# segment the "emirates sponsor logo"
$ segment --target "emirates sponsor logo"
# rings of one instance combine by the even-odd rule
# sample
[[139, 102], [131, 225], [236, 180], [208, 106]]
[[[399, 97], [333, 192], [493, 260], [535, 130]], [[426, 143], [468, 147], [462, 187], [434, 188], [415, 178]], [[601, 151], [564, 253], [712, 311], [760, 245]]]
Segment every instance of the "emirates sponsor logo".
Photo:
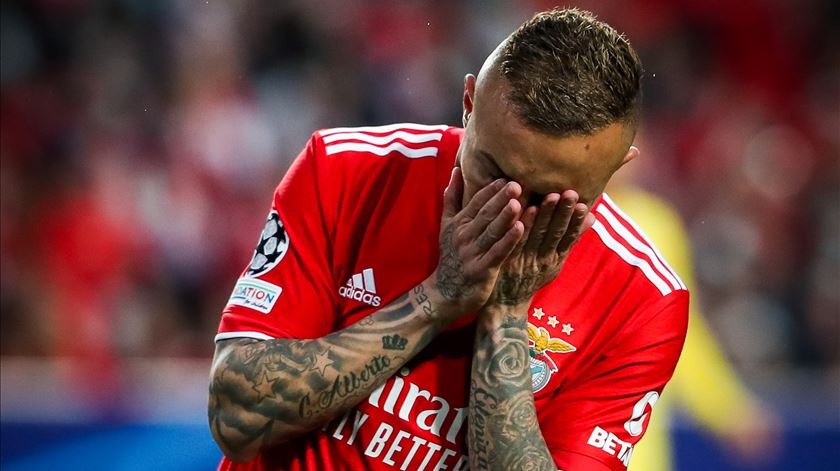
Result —
[[[467, 407], [453, 407], [447, 399], [437, 396], [405, 379], [410, 373], [409, 368], [402, 368], [399, 373], [374, 391], [367, 400], [337, 420], [326, 425], [322, 431], [350, 446], [359, 447], [367, 457], [401, 470], [440, 470], [467, 471], [469, 458], [462, 451], [467, 414]], [[373, 415], [372, 407], [384, 412], [394, 419], [385, 421], [381, 415]]]

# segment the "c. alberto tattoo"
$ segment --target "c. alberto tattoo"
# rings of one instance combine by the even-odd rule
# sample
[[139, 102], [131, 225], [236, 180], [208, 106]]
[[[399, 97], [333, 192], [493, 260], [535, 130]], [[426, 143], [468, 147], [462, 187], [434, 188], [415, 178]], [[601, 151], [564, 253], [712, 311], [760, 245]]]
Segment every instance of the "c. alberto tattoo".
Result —
[[473, 362], [469, 410], [469, 449], [471, 468], [475, 470], [500, 469], [554, 470], [556, 467], [540, 431], [533, 398], [528, 359], [526, 320], [508, 315], [498, 327], [488, 330], [480, 326], [477, 332]]
[[311, 404], [309, 392], [300, 399], [298, 416], [302, 418], [308, 418], [332, 407], [335, 403], [349, 397], [354, 397], [354, 394], [379, 376], [383, 371], [387, 370], [391, 362], [389, 358], [384, 356], [374, 356], [359, 372], [351, 371], [347, 374], [337, 376], [329, 388], [321, 390], [317, 395], [316, 404]]

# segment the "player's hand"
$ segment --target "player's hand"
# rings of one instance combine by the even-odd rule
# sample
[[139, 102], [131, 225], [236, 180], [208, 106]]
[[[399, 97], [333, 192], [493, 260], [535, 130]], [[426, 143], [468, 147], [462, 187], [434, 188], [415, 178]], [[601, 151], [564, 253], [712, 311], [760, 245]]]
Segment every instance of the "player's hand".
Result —
[[579, 197], [576, 191], [567, 190], [561, 194], [553, 193], [546, 195], [539, 208], [530, 205], [523, 213], [524, 235], [503, 265], [488, 305], [525, 306], [525, 312], [536, 291], [554, 279], [559, 273], [566, 258], [574, 245], [585, 231], [591, 227], [595, 219], [585, 204], [578, 202]]
[[440, 262], [433, 276], [435, 287], [444, 300], [447, 309], [453, 317], [477, 311], [491, 296], [500, 268], [522, 237], [525, 229], [520, 219], [522, 206], [517, 199], [523, 193], [519, 183], [497, 180], [478, 191], [466, 205], [462, 208], [463, 188], [463, 178], [459, 168], [454, 168], [449, 184], [444, 194], [444, 204], [439, 241], [440, 247]]

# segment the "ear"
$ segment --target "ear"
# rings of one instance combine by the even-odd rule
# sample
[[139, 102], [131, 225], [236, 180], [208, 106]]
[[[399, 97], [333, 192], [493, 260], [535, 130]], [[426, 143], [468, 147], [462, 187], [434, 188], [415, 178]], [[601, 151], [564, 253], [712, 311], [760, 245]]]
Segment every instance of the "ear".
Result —
[[465, 128], [473, 110], [475, 93], [476, 79], [475, 75], [471, 74], [467, 74], [464, 79], [463, 108], [463, 124]]
[[635, 146], [631, 145], [623, 159], [620, 165], [621, 166], [622, 166], [634, 159], [640, 155], [640, 153], [639, 149]]

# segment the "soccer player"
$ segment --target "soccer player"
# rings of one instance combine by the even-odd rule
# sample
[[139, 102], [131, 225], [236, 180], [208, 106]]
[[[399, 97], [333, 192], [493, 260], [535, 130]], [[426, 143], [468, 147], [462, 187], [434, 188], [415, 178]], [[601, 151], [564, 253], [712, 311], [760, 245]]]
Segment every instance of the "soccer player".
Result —
[[342, 469], [459, 470], [508, 469], [624, 470], [677, 361], [686, 334], [688, 295], [685, 286], [644, 236], [603, 191], [612, 173], [639, 154], [632, 144], [639, 117], [641, 65], [629, 43], [612, 28], [579, 9], [538, 13], [492, 51], [478, 74], [465, 76], [463, 128], [409, 124], [317, 130], [280, 184], [251, 261], [236, 284], [221, 319], [212, 369], [208, 411], [211, 431], [225, 455], [221, 470], [319, 470]]

